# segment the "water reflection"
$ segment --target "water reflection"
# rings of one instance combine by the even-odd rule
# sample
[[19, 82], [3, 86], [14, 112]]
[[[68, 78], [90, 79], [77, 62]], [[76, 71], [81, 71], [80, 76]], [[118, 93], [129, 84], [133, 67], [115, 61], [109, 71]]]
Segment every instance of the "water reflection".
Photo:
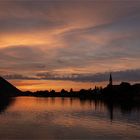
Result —
[[7, 98], [1, 97], [0, 100], [0, 114], [4, 112], [14, 101], [14, 99], [12, 98]]
[[121, 113], [125, 115], [125, 114], [132, 115], [133, 115], [133, 112], [138, 111], [140, 112], [140, 102], [138, 101], [115, 101], [117, 102], [113, 101], [114, 102], [110, 101], [105, 101], [104, 103], [108, 110], [110, 115], [110, 119], [112, 122], [113, 118], [114, 113], [113, 115], [114, 112], [114, 109], [116, 109], [120, 110]]
[[46, 98], [24, 97], [17, 97], [12, 104], [6, 104], [9, 105], [5, 112], [0, 115], [0, 124], [1, 122], [0, 131], [0, 137], [3, 139], [63, 139], [113, 139], [113, 138], [117, 139], [124, 138], [129, 139], [133, 139], [140, 138], [140, 133], [139, 135], [140, 127], [140, 104], [135, 102], [128, 103], [120, 102], [121, 103], [116, 102], [112, 102], [96, 100], [81, 100], [77, 98]]
[[[37, 108], [41, 107], [39, 106], [41, 105], [37, 106], [39, 101], [39, 103], [43, 101], [44, 105], [44, 107], [48, 105], [54, 107], [55, 105], [56, 109], [58, 104], [58, 108], [61, 104], [61, 107], [76, 107], [80, 106], [84, 108], [85, 107], [89, 108], [87, 109], [92, 109], [95, 111], [108, 111], [109, 113], [109, 117], [112, 122], [113, 120], [114, 112], [118, 109], [123, 115], [127, 114], [131, 115], [134, 111], [136, 111], [140, 112], [140, 102], [136, 101], [124, 101], [120, 102], [97, 100], [90, 100], [86, 99], [86, 100], [75, 98], [63, 98], [65, 97], [59, 98], [53, 97], [45, 98], [27, 97], [16, 97], [18, 98], [0, 98], [0, 114], [4, 112], [10, 105], [16, 104], [19, 103], [18, 99], [19, 100], [20, 98], [21, 102], [19, 106], [24, 107], [29, 106], [32, 104]], [[23, 103], [23, 99], [28, 99], [24, 102]], [[14, 103], [15, 99], [16, 99], [16, 103]]]

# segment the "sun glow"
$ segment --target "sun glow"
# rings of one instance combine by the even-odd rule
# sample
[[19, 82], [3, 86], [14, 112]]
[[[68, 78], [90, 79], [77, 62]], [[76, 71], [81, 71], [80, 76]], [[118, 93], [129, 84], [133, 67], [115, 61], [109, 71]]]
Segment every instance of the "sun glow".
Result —
[[57, 91], [62, 91], [60, 90], [65, 89], [69, 91], [72, 87], [75, 91], [82, 89], [81, 88], [87, 89], [96, 87], [95, 86], [95, 85], [100, 86], [105, 86], [106, 84], [106, 82], [95, 83], [87, 82], [78, 82], [70, 81], [54, 80], [10, 80], [10, 82], [16, 86], [18, 88], [23, 91], [28, 91], [28, 90], [32, 91], [43, 90], [51, 90], [53, 89]]

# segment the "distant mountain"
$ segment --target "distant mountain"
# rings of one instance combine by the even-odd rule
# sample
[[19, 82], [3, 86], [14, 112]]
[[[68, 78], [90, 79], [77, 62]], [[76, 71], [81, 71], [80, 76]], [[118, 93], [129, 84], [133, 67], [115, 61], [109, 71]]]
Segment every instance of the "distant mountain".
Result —
[[11, 97], [16, 96], [22, 92], [6, 80], [4, 78], [0, 77], [0, 98], [3, 97]]

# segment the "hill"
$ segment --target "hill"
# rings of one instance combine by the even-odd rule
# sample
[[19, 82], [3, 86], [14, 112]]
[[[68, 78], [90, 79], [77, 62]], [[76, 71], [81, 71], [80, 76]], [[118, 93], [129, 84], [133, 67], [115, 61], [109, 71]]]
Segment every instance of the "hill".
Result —
[[4, 78], [0, 77], [0, 97], [11, 97], [19, 95], [20, 92], [21, 94], [21, 91], [14, 86], [6, 80]]

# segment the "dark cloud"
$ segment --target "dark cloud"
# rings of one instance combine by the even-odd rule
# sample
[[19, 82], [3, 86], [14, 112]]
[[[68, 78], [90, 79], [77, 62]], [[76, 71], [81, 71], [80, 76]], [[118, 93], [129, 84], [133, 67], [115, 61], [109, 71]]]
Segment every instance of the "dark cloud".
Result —
[[16, 18], [8, 18], [6, 19], [2, 19], [0, 20], [0, 24], [1, 30], [0, 28], [0, 33], [4, 33], [6, 32], [11, 33], [9, 32], [14, 33], [12, 32], [17, 33], [25, 32], [27, 33], [32, 31], [45, 30], [50, 30], [54, 28], [55, 29], [60, 27], [64, 24], [57, 22], [55, 22], [55, 23], [46, 19], [38, 19], [26, 18], [22, 19]]
[[43, 62], [45, 55], [40, 49], [34, 49], [34, 47], [24, 46], [11, 46], [13, 47], [8, 47], [0, 49], [0, 55], [1, 69], [5, 69], [10, 72], [6, 72], [6, 73], [10, 73], [16, 71], [18, 74], [18, 72], [22, 73], [26, 73], [32, 71], [41, 69], [42, 71], [46, 66], [44, 62]]
[[[70, 80], [84, 82], [103, 82], [108, 81], [109, 75], [111, 73], [105, 72], [105, 73], [89, 74], [77, 74], [65, 75], [62, 76], [58, 74], [52, 73], [48, 73], [49, 72], [45, 73], [41, 73], [37, 74], [38, 77], [42, 79], [46, 79], [59, 80]], [[140, 69], [135, 69], [137, 70], [130, 70], [122, 71], [118, 71], [112, 72], [113, 80], [116, 81], [132, 81], [137, 82], [135, 81], [140, 81]]]
[[[107, 82], [109, 78], [109, 72], [93, 74], [82, 74], [76, 73], [64, 75], [65, 74], [61, 75], [59, 73], [55, 72], [48, 72], [37, 73], [36, 76], [28, 76], [17, 74], [12, 74], [4, 75], [0, 75], [7, 79], [11, 79], [28, 80], [43, 80], [41, 79], [48, 80], [67, 80], [83, 82]], [[115, 82], [118, 81], [135, 82], [139, 82], [140, 80], [140, 69], [136, 69], [136, 70], [117, 71], [112, 72], [113, 81]]]
[[18, 74], [13, 74], [11, 75], [2, 75], [3, 78], [8, 79], [13, 79], [26, 80], [35, 80], [37, 78], [25, 76]]
[[[86, 24], [89, 22], [94, 23], [92, 24], [97, 26], [105, 23], [109, 23], [106, 21], [111, 21], [115, 22], [121, 19], [129, 17], [135, 15], [139, 13], [139, 7], [140, 5], [138, 1], [133, 2], [129, 1], [126, 5], [126, 2], [112, 2], [110, 1], [106, 3], [102, 1], [98, 2], [99, 1], [82, 1], [76, 0], [72, 1], [68, 0], [67, 1], [57, 0], [52, 1], [48, 0], [34, 1], [33, 0], [29, 1], [17, 1], [13, 0], [15, 1], [2, 1], [0, 5], [0, 22], [1, 32], [8, 31], [8, 32], [13, 31], [20, 31], [24, 32], [26, 28], [26, 32], [30, 30], [37, 30], [44, 29], [49, 30], [54, 27], [58, 28], [62, 26], [63, 25], [65, 25], [77, 22], [81, 22]], [[97, 23], [95, 25], [95, 20]], [[130, 21], [127, 22], [130, 23]]]

